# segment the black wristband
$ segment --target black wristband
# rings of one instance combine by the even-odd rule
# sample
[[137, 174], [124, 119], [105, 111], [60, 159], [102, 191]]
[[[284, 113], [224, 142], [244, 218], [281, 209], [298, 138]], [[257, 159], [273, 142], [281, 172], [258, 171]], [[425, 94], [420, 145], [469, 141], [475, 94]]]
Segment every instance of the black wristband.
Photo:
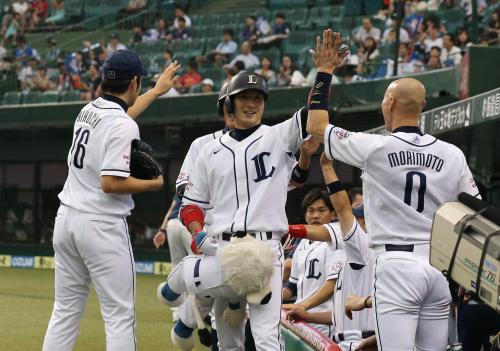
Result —
[[299, 167], [298, 163], [294, 168], [292, 172], [291, 180], [297, 183], [304, 183], [307, 181], [309, 173], [309, 169], [305, 169], [305, 170]]
[[332, 195], [340, 191], [346, 190], [343, 184], [339, 181], [335, 181], [326, 185], [326, 189], [329, 194]]
[[328, 100], [332, 75], [327, 73], [321, 72], [317, 72], [316, 79], [312, 89], [311, 90], [308, 101], [308, 106], [309, 110], [328, 110]]

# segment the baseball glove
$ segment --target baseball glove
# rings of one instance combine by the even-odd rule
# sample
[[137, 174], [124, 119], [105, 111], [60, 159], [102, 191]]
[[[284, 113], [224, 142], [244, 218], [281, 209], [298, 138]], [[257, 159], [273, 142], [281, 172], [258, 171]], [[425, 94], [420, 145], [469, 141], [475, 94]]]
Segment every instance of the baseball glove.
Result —
[[130, 167], [130, 175], [136, 178], [141, 179], [153, 179], [161, 175], [162, 175], [162, 169], [158, 162], [152, 157], [153, 150], [151, 146], [144, 142], [138, 139], [133, 139], [131, 148]]

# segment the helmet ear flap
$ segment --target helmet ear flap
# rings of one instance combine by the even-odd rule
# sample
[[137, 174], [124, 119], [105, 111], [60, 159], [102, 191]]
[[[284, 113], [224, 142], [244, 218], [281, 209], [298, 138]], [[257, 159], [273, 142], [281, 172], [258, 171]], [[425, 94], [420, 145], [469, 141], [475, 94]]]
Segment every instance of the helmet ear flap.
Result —
[[226, 110], [226, 112], [230, 115], [234, 115], [234, 104], [232, 100], [232, 97], [228, 95], [225, 100], [224, 102], [224, 106]]

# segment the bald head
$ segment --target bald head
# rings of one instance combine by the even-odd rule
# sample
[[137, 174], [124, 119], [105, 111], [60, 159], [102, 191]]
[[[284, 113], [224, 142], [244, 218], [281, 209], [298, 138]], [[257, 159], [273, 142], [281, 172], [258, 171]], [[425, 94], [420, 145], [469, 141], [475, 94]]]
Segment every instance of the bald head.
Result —
[[399, 125], [404, 125], [417, 124], [421, 113], [425, 105], [425, 88], [422, 83], [415, 79], [411, 78], [402, 78], [391, 83], [387, 89], [382, 104], [382, 109], [386, 123], [386, 127], [390, 130]]
[[388, 88], [386, 93], [391, 95], [396, 101], [397, 106], [396, 107], [400, 113], [407, 114], [420, 114], [425, 106], [425, 88], [422, 83], [415, 79], [411, 78], [402, 78], [391, 83]]

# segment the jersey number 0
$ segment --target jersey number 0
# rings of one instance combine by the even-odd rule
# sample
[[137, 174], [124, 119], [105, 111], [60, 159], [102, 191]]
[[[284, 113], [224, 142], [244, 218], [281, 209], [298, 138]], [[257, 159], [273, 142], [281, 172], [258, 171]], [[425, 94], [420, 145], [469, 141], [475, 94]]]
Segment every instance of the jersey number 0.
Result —
[[76, 168], [83, 169], [83, 162], [85, 155], [85, 146], [88, 142], [90, 131], [86, 129], [82, 130], [81, 126], [75, 133], [75, 137], [73, 143], [70, 153], [72, 156], [73, 164]]
[[419, 178], [419, 185], [417, 193], [417, 206], [416, 211], [420, 213], [424, 210], [424, 199], [426, 188], [426, 177], [423, 173], [415, 171], [411, 171], [406, 174], [406, 182], [405, 189], [404, 202], [410, 207], [412, 203], [412, 193], [414, 182], [414, 176], [418, 176], [416, 177]]

